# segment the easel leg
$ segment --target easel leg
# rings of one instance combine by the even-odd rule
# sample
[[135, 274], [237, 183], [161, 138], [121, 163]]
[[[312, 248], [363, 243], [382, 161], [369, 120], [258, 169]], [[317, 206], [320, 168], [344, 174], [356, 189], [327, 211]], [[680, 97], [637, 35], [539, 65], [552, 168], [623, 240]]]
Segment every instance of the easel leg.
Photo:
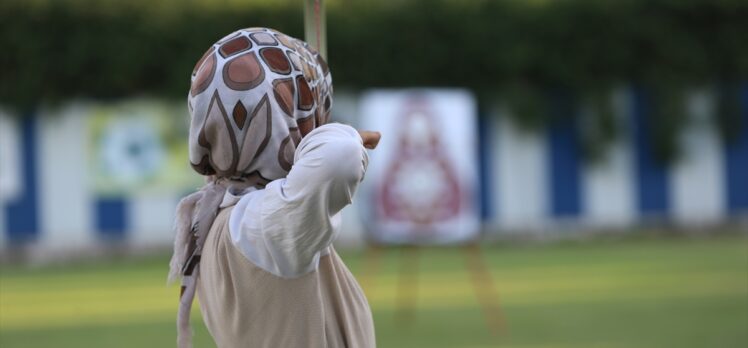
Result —
[[417, 285], [418, 281], [417, 277], [418, 267], [418, 250], [416, 246], [407, 246], [401, 249], [400, 267], [397, 290], [397, 297], [396, 322], [403, 324], [409, 324], [413, 322], [415, 315], [415, 308], [417, 301]]
[[464, 248], [467, 264], [470, 273], [474, 291], [482, 309], [486, 322], [487, 327], [492, 334], [500, 334], [505, 332], [505, 324], [504, 317], [499, 305], [499, 297], [489, 270], [487, 267], [480, 248], [478, 244], [468, 244]]

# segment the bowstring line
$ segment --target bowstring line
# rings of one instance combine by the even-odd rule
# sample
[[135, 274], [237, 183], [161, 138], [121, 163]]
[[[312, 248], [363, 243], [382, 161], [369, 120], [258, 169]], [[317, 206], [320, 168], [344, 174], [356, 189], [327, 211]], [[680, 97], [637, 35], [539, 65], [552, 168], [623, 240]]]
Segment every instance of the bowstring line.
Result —
[[320, 28], [320, 0], [315, 0], [314, 8], [315, 14], [315, 22], [316, 40], [316, 44], [318, 53], [321, 54]]

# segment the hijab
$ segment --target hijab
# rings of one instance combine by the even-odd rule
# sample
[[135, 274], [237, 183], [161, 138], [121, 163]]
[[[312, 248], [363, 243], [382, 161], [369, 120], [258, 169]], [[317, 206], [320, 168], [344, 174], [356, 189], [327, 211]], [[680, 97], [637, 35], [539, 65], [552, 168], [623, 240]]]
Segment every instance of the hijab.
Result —
[[327, 65], [319, 53], [304, 42], [269, 28], [248, 28], [233, 32], [212, 45], [197, 63], [192, 71], [191, 84], [187, 99], [190, 116], [189, 141], [189, 161], [194, 170], [205, 177], [206, 185], [181, 200], [176, 210], [174, 253], [170, 262], [169, 283], [181, 277], [182, 282], [177, 322], [179, 348], [192, 346], [189, 316], [199, 274], [199, 263], [203, 246], [219, 209], [234, 205], [240, 197], [255, 188], [261, 188], [271, 181], [285, 177], [291, 168], [295, 150], [301, 139], [313, 129], [328, 122], [332, 103], [332, 79]]

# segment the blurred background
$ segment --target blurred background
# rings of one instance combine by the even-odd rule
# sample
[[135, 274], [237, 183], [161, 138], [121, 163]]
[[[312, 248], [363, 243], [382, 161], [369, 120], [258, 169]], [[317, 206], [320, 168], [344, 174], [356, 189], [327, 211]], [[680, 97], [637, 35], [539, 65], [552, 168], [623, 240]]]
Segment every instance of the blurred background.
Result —
[[[405, 0], [401, 1], [329, 0], [325, 4], [328, 60], [336, 88], [332, 119], [384, 132], [382, 152], [373, 151], [371, 173], [386, 172], [388, 159], [407, 152], [397, 130], [414, 128], [413, 134], [427, 134], [415, 123], [396, 124], [403, 98], [427, 95], [442, 128], [435, 128], [449, 150], [445, 158], [466, 195], [459, 205], [463, 220], [425, 226], [449, 226], [436, 241], [383, 237], [373, 188], [387, 175], [371, 175], [359, 198], [344, 213], [344, 230], [335, 245], [364, 288], [374, 313], [379, 347], [744, 347], [748, 345], [748, 44], [748, 1], [740, 0], [495, 0]], [[180, 198], [203, 184], [187, 163], [187, 93], [191, 69], [210, 44], [240, 27], [270, 27], [304, 39], [304, 4], [302, 0], [130, 0], [4, 0], [0, 5], [0, 259], [0, 347], [173, 347], [178, 288], [165, 285], [175, 206]], [[196, 312], [193, 320], [198, 348], [213, 345]]]

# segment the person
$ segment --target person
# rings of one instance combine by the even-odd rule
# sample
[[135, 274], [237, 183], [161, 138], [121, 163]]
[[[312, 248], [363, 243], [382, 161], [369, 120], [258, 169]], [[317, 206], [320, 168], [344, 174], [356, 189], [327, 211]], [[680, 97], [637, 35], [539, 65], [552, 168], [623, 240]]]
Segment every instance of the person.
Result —
[[188, 108], [191, 115], [189, 134], [189, 158], [193, 169], [206, 178], [205, 186], [184, 198], [177, 207], [174, 252], [170, 265], [170, 282], [181, 277], [182, 283], [177, 322], [179, 347], [191, 347], [190, 308], [196, 293], [205, 324], [218, 347], [375, 347], [372, 315], [364, 293], [331, 244], [341, 229], [341, 210], [351, 202], [368, 164], [366, 148], [375, 149], [381, 136], [378, 132], [358, 131], [346, 124], [328, 123], [332, 104], [332, 79], [328, 66], [321, 56], [303, 42], [268, 28], [248, 28], [231, 33], [211, 46], [194, 67], [188, 97]]

